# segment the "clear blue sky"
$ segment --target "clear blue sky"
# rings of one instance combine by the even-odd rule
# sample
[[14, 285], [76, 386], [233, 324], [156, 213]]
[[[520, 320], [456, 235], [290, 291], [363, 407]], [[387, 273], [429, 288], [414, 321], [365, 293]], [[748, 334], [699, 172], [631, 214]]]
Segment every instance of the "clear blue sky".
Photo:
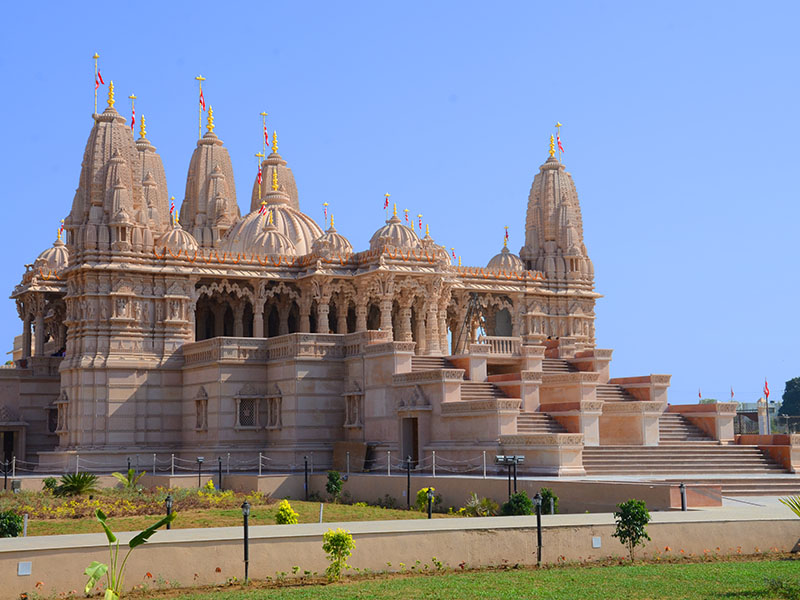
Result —
[[[423, 214], [436, 241], [456, 248], [466, 265], [484, 265], [502, 244], [503, 226], [510, 225], [510, 245], [516, 252], [524, 241], [524, 218], [530, 184], [545, 156], [555, 121], [563, 122], [564, 162], [575, 179], [582, 205], [586, 243], [596, 270], [598, 346], [614, 349], [613, 376], [672, 373], [671, 402], [694, 402], [700, 387], [705, 397], [727, 398], [732, 384], [738, 401], [755, 401], [767, 376], [777, 400], [787, 379], [799, 375], [797, 314], [798, 194], [798, 7], [797, 3], [693, 2], [308, 2], [163, 2], [11, 3], [4, 7], [5, 32], [0, 40], [0, 116], [3, 132], [4, 208], [2, 280], [9, 294], [28, 263], [53, 242], [59, 220], [69, 212], [92, 119], [93, 53], [98, 51], [103, 77], [115, 80], [119, 110], [129, 115], [128, 94], [137, 94], [137, 113], [147, 117], [148, 135], [164, 160], [170, 191], [180, 202], [197, 133], [197, 74], [206, 76], [206, 101], [214, 107], [217, 130], [232, 155], [240, 206], [246, 211], [261, 139], [259, 111], [265, 110], [298, 181], [301, 209], [322, 222], [322, 203], [327, 201], [341, 231], [361, 250], [383, 219], [382, 198], [389, 191], [399, 207]], [[12, 300], [0, 303], [0, 336], [8, 349], [21, 328]]]

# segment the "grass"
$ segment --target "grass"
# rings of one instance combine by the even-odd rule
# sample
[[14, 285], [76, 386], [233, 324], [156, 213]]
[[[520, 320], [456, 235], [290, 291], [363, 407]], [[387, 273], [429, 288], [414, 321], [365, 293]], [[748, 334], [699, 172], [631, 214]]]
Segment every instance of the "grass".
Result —
[[[338, 522], [416, 519], [427, 518], [426, 513], [369, 506], [364, 507], [353, 505], [324, 503], [323, 522]], [[209, 508], [180, 511], [172, 526], [176, 528], [195, 528], [237, 526], [242, 524], [241, 508]], [[75, 519], [30, 519], [28, 527], [28, 536], [88, 533], [99, 533], [103, 531], [92, 516]], [[154, 522], [153, 516], [146, 515], [112, 517], [107, 520], [113, 531], [133, 531], [143, 529]], [[292, 506], [299, 514], [300, 523], [318, 523], [320, 502], [309, 502], [290, 500]], [[250, 525], [274, 525], [278, 502], [272, 504], [262, 507], [254, 507], [251, 512]], [[442, 514], [433, 514], [434, 518], [447, 517]]]
[[489, 570], [420, 576], [389, 576], [331, 585], [312, 585], [264, 589], [221, 587], [191, 591], [169, 590], [158, 592], [151, 590], [129, 594], [133, 598], [170, 598], [176, 600], [258, 600], [263, 599], [308, 600], [393, 599], [424, 598], [428, 600], [515, 600], [521, 598], [536, 598], [542, 600], [711, 600], [746, 600], [790, 598], [770, 591], [768, 580], [782, 578], [800, 587], [800, 561], [788, 557], [781, 560], [742, 561], [681, 564], [646, 564], [615, 566], [580, 566], [531, 569]]

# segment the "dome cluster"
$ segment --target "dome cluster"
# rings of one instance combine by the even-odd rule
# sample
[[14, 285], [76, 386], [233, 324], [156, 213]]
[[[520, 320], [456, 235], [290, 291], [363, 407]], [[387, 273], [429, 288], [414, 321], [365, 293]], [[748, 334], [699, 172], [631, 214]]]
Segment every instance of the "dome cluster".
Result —
[[165, 250], [176, 256], [181, 253], [187, 255], [195, 253], [199, 248], [198, 242], [190, 233], [186, 231], [176, 222], [172, 229], [159, 238], [156, 243], [156, 249], [161, 251]]
[[490, 270], [500, 270], [510, 272], [522, 272], [526, 270], [523, 262], [520, 257], [510, 252], [505, 244], [500, 253], [491, 258], [486, 268]]

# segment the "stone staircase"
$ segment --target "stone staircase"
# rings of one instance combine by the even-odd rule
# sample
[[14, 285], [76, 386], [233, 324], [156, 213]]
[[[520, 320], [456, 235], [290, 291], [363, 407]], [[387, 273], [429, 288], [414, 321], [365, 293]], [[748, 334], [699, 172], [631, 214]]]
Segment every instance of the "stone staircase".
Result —
[[464, 381], [461, 384], [461, 400], [487, 400], [508, 397], [500, 388], [491, 383]]
[[607, 384], [597, 384], [596, 393], [597, 400], [608, 402], [618, 402], [622, 401], [627, 402], [632, 401], [636, 401], [634, 397], [628, 393], [619, 385], [606, 383]]
[[549, 358], [543, 359], [542, 369], [544, 373], [565, 373], [576, 372], [579, 370], [567, 361], [563, 359]]
[[700, 429], [689, 422], [686, 418], [679, 414], [675, 413], [663, 413], [659, 420], [659, 428], [660, 444], [683, 444], [687, 442], [695, 443], [714, 444], [718, 444], [718, 442], [709, 437]]
[[520, 413], [517, 417], [517, 430], [519, 434], [534, 433], [568, 433], [568, 431], [555, 419], [544, 413]]
[[412, 372], [425, 371], [433, 370], [455, 368], [445, 357], [429, 356], [416, 356], [412, 356]]
[[690, 474], [700, 474], [717, 475], [729, 473], [734, 474], [751, 474], [766, 475], [786, 472], [756, 446], [706, 444], [702, 443], [684, 442], [679, 445], [667, 445], [647, 447], [639, 446], [611, 446], [585, 447], [583, 451], [583, 462], [587, 475], [612, 475], [635, 476]]

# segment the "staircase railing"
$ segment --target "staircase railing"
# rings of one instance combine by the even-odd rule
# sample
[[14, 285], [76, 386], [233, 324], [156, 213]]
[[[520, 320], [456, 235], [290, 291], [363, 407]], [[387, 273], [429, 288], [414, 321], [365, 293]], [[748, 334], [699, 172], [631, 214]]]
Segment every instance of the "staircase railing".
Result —
[[521, 337], [486, 336], [480, 336], [479, 343], [490, 345], [490, 354], [510, 356], [516, 356], [520, 355]]

